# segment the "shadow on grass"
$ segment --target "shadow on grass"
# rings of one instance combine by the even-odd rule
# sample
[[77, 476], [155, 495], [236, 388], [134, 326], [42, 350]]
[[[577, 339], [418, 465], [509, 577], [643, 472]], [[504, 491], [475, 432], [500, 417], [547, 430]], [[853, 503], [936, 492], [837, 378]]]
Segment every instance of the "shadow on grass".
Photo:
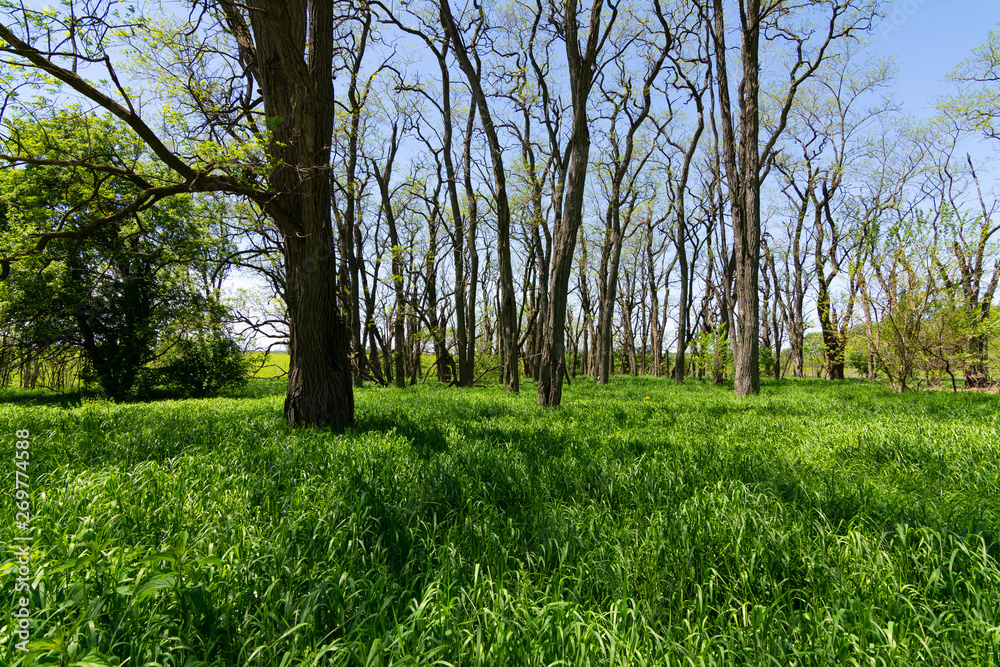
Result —
[[500, 448], [518, 450], [529, 460], [557, 458], [562, 455], [568, 444], [564, 434], [554, 429], [533, 424], [529, 426], [513, 423], [498, 425], [496, 421], [510, 414], [509, 408], [501, 405], [485, 405], [471, 407], [453, 415], [443, 415], [434, 421], [416, 419], [402, 411], [381, 412], [359, 415], [356, 427], [356, 433], [385, 433], [393, 430], [408, 439], [412, 450], [417, 457], [425, 461], [452, 449], [448, 436], [462, 440], [488, 442]]
[[437, 424], [418, 422], [405, 413], [396, 412], [368, 415], [359, 419], [355, 429], [357, 433], [382, 433], [394, 430], [399, 434], [410, 440], [411, 447], [418, 457], [424, 460], [428, 460], [432, 454], [444, 452], [448, 449], [447, 434], [444, 428]]
[[79, 407], [85, 394], [79, 391], [60, 393], [47, 390], [0, 390], [0, 404], [9, 404], [27, 406], [56, 406], [64, 408]]
[[[29, 390], [21, 389], [0, 389], [0, 404], [18, 405], [32, 407], [57, 406], [63, 408], [73, 408], [81, 406], [85, 400], [109, 400], [98, 391], [91, 389], [80, 389], [64, 392], [42, 389]], [[282, 380], [252, 379], [246, 385], [237, 388], [227, 389], [207, 398], [219, 397], [239, 399], [243, 398], [252, 399], [274, 396], [282, 396], [286, 393], [287, 382]], [[120, 405], [128, 405], [166, 401], [192, 399], [192, 397], [178, 390], [161, 387], [157, 387], [115, 402]]]

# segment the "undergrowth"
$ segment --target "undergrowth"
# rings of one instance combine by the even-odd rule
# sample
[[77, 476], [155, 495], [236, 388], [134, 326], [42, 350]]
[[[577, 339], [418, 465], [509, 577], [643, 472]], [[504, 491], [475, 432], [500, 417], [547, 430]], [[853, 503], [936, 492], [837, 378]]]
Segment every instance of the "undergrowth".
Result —
[[[575, 379], [558, 410], [539, 410], [530, 387], [517, 397], [491, 389], [455, 390], [436, 386], [356, 391], [357, 429], [347, 433], [290, 428], [282, 421], [282, 397], [259, 382], [242, 397], [116, 405], [84, 398], [61, 402], [38, 396], [0, 405], [0, 435], [5, 448], [1, 580], [6, 606], [0, 613], [2, 664], [233, 666], [344, 665], [833, 665], [1000, 665], [1000, 398], [972, 393], [893, 394], [864, 382], [786, 382], [764, 386], [761, 396], [735, 400], [728, 390], [695, 382], [678, 386], [664, 379], [618, 377], [606, 388]], [[30, 653], [15, 649], [16, 560], [13, 454], [17, 429], [29, 429], [32, 518]]]

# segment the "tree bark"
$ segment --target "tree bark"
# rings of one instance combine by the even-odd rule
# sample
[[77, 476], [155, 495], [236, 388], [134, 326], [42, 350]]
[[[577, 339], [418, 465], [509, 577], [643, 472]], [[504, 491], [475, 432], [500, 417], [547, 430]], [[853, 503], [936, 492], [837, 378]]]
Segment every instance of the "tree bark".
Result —
[[715, 23], [716, 63], [723, 133], [723, 152], [731, 203], [735, 261], [735, 285], [737, 313], [733, 338], [734, 366], [734, 387], [736, 396], [760, 393], [758, 360], [759, 330], [759, 302], [758, 291], [760, 247], [759, 159], [759, 58], [760, 0], [747, 0], [741, 4], [742, 42], [742, 77], [739, 100], [740, 115], [738, 152], [731, 118], [725, 49], [725, 28], [721, 0], [715, 0]]
[[580, 50], [576, 0], [566, 0], [563, 4], [563, 34], [565, 41], [573, 111], [572, 132], [567, 148], [570, 158], [563, 197], [563, 210], [554, 230], [551, 288], [538, 384], [538, 402], [539, 406], [554, 407], [560, 405], [565, 365], [565, 327], [568, 289], [578, 232], [582, 222], [584, 193], [590, 148], [589, 122], [587, 109], [589, 94], [594, 82], [598, 52], [617, 16], [615, 9], [606, 27], [602, 32], [601, 23], [603, 0], [594, 0], [591, 8], [588, 35], [584, 52]]
[[497, 245], [500, 280], [500, 296], [499, 319], [501, 343], [501, 358], [504, 387], [515, 393], [519, 391], [518, 344], [517, 318], [510, 250], [510, 214], [506, 183], [506, 173], [503, 161], [503, 150], [500, 144], [487, 99], [482, 87], [479, 71], [472, 64], [468, 51], [454, 20], [448, 0], [440, 0], [440, 15], [442, 27], [450, 37], [458, 62], [468, 81], [474, 103], [478, 109], [482, 126], [488, 142], [495, 187], [497, 223]]
[[391, 257], [391, 278], [394, 288], [395, 300], [393, 322], [393, 361], [395, 385], [399, 388], [405, 387], [406, 376], [404, 355], [406, 348], [405, 320], [406, 300], [404, 288], [402, 253], [389, 187], [389, 180], [392, 174], [394, 159], [398, 148], [397, 125], [393, 123], [387, 159], [384, 169], [380, 170], [375, 160], [370, 161], [380, 191], [383, 214], [388, 225]]
[[[269, 179], [276, 194], [266, 210], [286, 222], [285, 239], [286, 297], [290, 334], [290, 361], [288, 386], [284, 409], [286, 418], [291, 425], [354, 426], [354, 406], [348, 332], [338, 304], [338, 282], [331, 214], [329, 160], [333, 129], [333, 4], [319, 0], [288, 0], [278, 3], [257, 3], [248, 14], [255, 42], [251, 46], [244, 31], [238, 38], [244, 47], [256, 47], [250, 61], [256, 64], [266, 116], [282, 119], [272, 134], [269, 154], [279, 161]], [[237, 28], [246, 28], [241, 18]], [[236, 8], [226, 14], [236, 16]]]

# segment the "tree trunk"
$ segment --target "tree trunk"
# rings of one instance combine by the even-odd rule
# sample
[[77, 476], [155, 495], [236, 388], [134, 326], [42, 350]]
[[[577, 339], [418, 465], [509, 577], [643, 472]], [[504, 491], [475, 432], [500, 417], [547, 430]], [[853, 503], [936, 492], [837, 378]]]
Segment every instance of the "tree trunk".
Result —
[[579, 228], [582, 221], [583, 200], [590, 142], [585, 110], [580, 112], [583, 117], [575, 126], [571, 144], [572, 156], [568, 172], [563, 216], [554, 233], [553, 273], [551, 283], [551, 295], [548, 306], [549, 310], [545, 330], [539, 376], [538, 405], [556, 408], [561, 402], [563, 371], [565, 360], [564, 335], [569, 279], [572, 270], [573, 256]]
[[393, 374], [396, 386], [400, 388], [405, 387], [406, 376], [404, 355], [406, 351], [405, 321], [406, 301], [404, 286], [402, 254], [395, 217], [388, 185], [392, 175], [394, 159], [398, 148], [398, 136], [397, 127], [394, 122], [388, 149], [388, 153], [384, 169], [380, 169], [374, 159], [371, 160], [372, 169], [379, 187], [383, 212], [388, 226], [391, 257], [391, 278], [393, 283], [395, 299], [393, 322]]
[[597, 356], [597, 365], [594, 379], [600, 384], [605, 385], [609, 382], [610, 366], [610, 354], [613, 344], [614, 311], [617, 300], [617, 291], [622, 244], [618, 189], [613, 187], [610, 203], [607, 210], [607, 227], [599, 271], [599, 319], [597, 327], [597, 337], [594, 342]]
[[[589, 94], [594, 82], [596, 62], [602, 41], [601, 14], [603, 5], [602, 0], [594, 0], [590, 15], [590, 21], [585, 50], [581, 52], [579, 41], [579, 26], [576, 0], [566, 0], [563, 4], [563, 35], [566, 45], [567, 62], [573, 110], [572, 131], [567, 148], [570, 157], [563, 196], [562, 215], [554, 230], [551, 290], [548, 316], [546, 322], [538, 387], [538, 402], [540, 406], [555, 407], [560, 404], [565, 366], [565, 326], [568, 289], [578, 232], [582, 222], [584, 195], [590, 148], [589, 122], [587, 109]], [[614, 9], [609, 24], [613, 24], [618, 12]]]
[[468, 80], [474, 103], [478, 109], [482, 126], [488, 142], [495, 185], [497, 226], [497, 244], [500, 284], [499, 323], [500, 327], [502, 375], [505, 388], [516, 393], [519, 391], [518, 344], [517, 318], [510, 250], [510, 213], [506, 185], [506, 175], [503, 159], [503, 149], [500, 144], [485, 93], [482, 88], [479, 72], [472, 64], [461, 35], [454, 21], [448, 0], [440, 0], [440, 15], [442, 27], [450, 36], [457, 59]]
[[263, 97], [265, 115], [283, 119], [273, 131], [268, 153], [277, 162], [270, 179], [275, 196], [265, 208], [283, 227], [286, 276], [286, 300], [290, 334], [290, 366], [284, 413], [290, 425], [354, 426], [354, 407], [348, 331], [338, 305], [337, 267], [332, 226], [329, 165], [334, 113], [332, 75], [333, 34], [333, 4], [316, 0], [289, 0], [281, 3], [258, 3], [248, 14], [255, 40], [252, 45], [245, 23], [232, 5], [224, 9], [243, 51], [252, 52]]
[[[330, 226], [329, 191], [325, 204], [315, 205], [324, 198], [318, 192], [311, 214], [303, 214], [303, 220], [310, 218], [321, 220], [319, 224], [313, 226], [313, 235], [302, 238], [286, 237], [285, 246], [287, 292], [286, 297], [290, 334], [290, 357], [288, 386], [284, 409], [286, 420], [293, 425], [328, 425], [340, 427], [353, 426], [354, 410], [351, 367], [348, 356], [348, 336], [337, 302], [336, 265], [331, 260], [335, 248]], [[305, 183], [324, 190], [327, 180], [317, 178]], [[316, 209], [323, 206], [325, 212]]]
[[472, 386], [475, 376], [477, 315], [477, 296], [479, 280], [479, 258], [477, 244], [478, 210], [476, 195], [472, 182], [471, 174], [472, 150], [471, 146], [475, 120], [475, 105], [471, 105], [468, 113], [463, 153], [463, 176], [468, 213], [467, 238], [465, 242], [468, 265], [465, 275], [467, 279], [467, 290], [465, 312], [468, 331], [466, 338], [467, 349], [465, 359], [468, 382], [466, 386]]
[[968, 341], [968, 352], [970, 356], [970, 361], [966, 363], [964, 371], [965, 388], [983, 389], [989, 386], [989, 376], [986, 361], [988, 353], [988, 339], [984, 336], [975, 336]]
[[[443, 158], [446, 170], [448, 198], [454, 227], [453, 242], [453, 259], [455, 275], [455, 306], [456, 328], [455, 333], [457, 353], [457, 377], [455, 381], [458, 386], [468, 387], [472, 385], [474, 377], [469, 356], [469, 329], [467, 325], [467, 312], [466, 301], [469, 288], [466, 277], [464, 250], [466, 233], [464, 221], [458, 197], [456, 172], [452, 157], [453, 129], [449, 71], [445, 57], [445, 51], [442, 51], [438, 59], [442, 78]], [[474, 105], [470, 110], [470, 116], [474, 117]]]
[[721, 0], [714, 0], [714, 33], [717, 76], [723, 134], [723, 155], [729, 189], [734, 240], [735, 272], [735, 288], [737, 304], [735, 331], [732, 337], [734, 357], [734, 387], [736, 396], [760, 393], [758, 358], [759, 316], [758, 284], [760, 251], [759, 153], [759, 119], [758, 100], [760, 5], [759, 0], [745, 0], [742, 34], [742, 78], [739, 97], [740, 117], [738, 154], [732, 121], [727, 72], [725, 38], [725, 24]]

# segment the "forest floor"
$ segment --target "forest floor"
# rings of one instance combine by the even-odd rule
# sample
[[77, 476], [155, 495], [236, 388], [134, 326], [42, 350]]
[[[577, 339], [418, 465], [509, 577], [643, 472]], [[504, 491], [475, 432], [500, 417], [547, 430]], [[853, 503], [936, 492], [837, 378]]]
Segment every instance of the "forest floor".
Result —
[[[605, 388], [579, 377], [566, 389], [562, 408], [540, 410], [530, 383], [515, 397], [493, 388], [447, 389], [433, 383], [404, 390], [371, 388], [356, 391], [356, 430], [290, 429], [282, 419], [283, 383], [258, 380], [237, 397], [127, 404], [33, 394], [5, 394], [0, 416], [4, 448], [0, 575], [0, 665], [431, 665], [791, 665], [846, 664], [999, 665], [1000, 645], [1000, 397], [983, 393], [917, 392], [898, 395], [862, 380], [765, 383], [760, 396], [736, 400], [730, 387], [618, 376]], [[28, 614], [26, 652], [15, 614]]]

